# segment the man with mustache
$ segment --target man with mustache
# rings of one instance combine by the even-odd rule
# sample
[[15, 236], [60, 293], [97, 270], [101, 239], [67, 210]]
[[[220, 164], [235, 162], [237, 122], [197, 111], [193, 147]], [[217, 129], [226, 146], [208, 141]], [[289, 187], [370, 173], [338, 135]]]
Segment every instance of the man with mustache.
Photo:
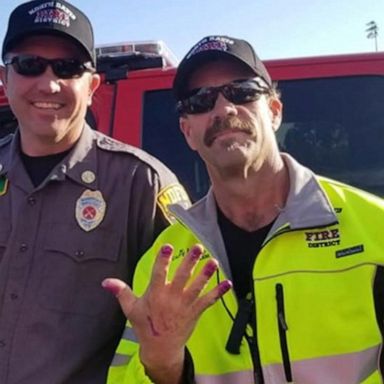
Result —
[[166, 384], [194, 383], [279, 384], [290, 382], [301, 383], [382, 383], [379, 360], [382, 347], [384, 238], [381, 234], [384, 222], [384, 203], [380, 198], [332, 180], [314, 174], [287, 154], [280, 153], [275, 136], [282, 119], [282, 103], [266, 69], [248, 42], [226, 36], [209, 36], [198, 42], [182, 60], [173, 83], [180, 116], [180, 127], [190, 147], [199, 153], [206, 165], [212, 184], [207, 196], [187, 210], [174, 206], [172, 211], [178, 221], [162, 233], [136, 267], [133, 290], [120, 280], [107, 279], [102, 284], [116, 295], [129, 321], [109, 374], [109, 384], [147, 383]]

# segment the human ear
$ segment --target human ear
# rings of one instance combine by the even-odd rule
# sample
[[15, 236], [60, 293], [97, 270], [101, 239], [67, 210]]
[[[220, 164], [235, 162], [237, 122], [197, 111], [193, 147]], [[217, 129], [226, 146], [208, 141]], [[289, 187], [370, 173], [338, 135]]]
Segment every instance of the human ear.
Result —
[[91, 77], [89, 86], [88, 97], [88, 105], [89, 107], [92, 103], [92, 101], [93, 95], [98, 88], [100, 84], [101, 80], [100, 79], [100, 75], [98, 74], [92, 74]]
[[274, 131], [276, 132], [280, 126], [282, 121], [282, 116], [283, 106], [281, 101], [276, 97], [271, 96], [269, 102], [269, 107], [271, 112], [272, 118], [272, 126]]

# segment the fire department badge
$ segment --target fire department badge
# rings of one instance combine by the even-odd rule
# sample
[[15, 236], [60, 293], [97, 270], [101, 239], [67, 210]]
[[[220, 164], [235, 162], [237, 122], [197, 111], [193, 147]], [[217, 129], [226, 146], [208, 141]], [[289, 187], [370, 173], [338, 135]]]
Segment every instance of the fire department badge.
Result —
[[85, 190], [81, 196], [77, 201], [76, 206], [76, 219], [79, 225], [83, 230], [87, 232], [92, 230], [96, 228], [102, 221], [105, 215], [106, 204], [102, 195], [100, 191]]

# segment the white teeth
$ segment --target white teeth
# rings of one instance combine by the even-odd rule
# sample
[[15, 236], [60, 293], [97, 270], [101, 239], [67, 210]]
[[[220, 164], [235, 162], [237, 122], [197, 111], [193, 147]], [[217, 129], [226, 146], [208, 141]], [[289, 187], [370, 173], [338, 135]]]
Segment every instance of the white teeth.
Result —
[[58, 103], [48, 102], [34, 102], [33, 104], [36, 108], [43, 109], [59, 109], [61, 106], [62, 105]]

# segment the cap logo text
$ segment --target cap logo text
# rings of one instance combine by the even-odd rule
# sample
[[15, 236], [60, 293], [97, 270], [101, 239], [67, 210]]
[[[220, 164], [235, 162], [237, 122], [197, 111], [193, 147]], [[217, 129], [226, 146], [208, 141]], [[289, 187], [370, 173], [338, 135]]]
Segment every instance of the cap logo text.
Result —
[[225, 37], [219, 36], [212, 36], [208, 38], [205, 38], [195, 45], [190, 51], [186, 57], [187, 59], [196, 54], [203, 51], [213, 50], [222, 51], [227, 51], [228, 49], [228, 45], [230, 45], [234, 44], [234, 41]]
[[28, 12], [31, 16], [35, 15], [34, 23], [52, 23], [59, 24], [64, 26], [69, 27], [71, 20], [75, 20], [76, 18], [75, 14], [67, 7], [59, 2], [48, 2], [40, 5], [32, 9]]

